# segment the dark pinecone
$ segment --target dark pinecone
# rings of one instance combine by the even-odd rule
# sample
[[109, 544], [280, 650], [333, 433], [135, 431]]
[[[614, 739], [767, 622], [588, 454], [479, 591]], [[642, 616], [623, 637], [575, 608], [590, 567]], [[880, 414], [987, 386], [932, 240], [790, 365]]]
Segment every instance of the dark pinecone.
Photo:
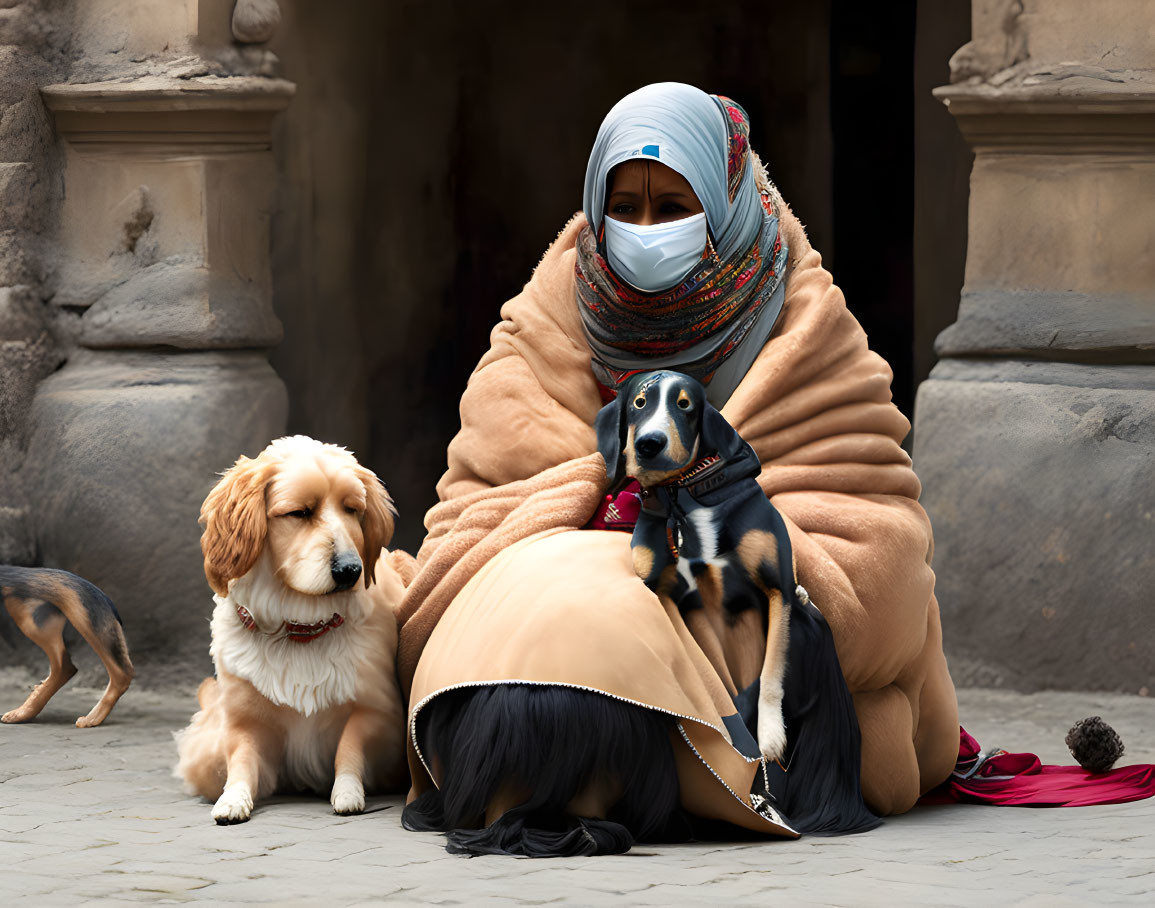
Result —
[[1120, 735], [1097, 715], [1076, 722], [1067, 735], [1065, 741], [1072, 754], [1081, 767], [1090, 772], [1101, 773], [1110, 770], [1125, 751]]

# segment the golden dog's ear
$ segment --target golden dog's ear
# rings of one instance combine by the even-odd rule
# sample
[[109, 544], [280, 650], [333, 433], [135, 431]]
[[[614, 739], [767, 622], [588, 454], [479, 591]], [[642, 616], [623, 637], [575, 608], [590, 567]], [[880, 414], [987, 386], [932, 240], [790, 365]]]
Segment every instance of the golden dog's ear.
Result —
[[395, 506], [383, 483], [372, 471], [358, 464], [355, 472], [362, 483], [366, 493], [366, 511], [362, 521], [363, 543], [362, 560], [364, 568], [364, 580], [366, 588], [375, 581], [375, 566], [381, 551], [392, 540], [397, 512]]
[[229, 581], [241, 577], [250, 570], [261, 553], [266, 532], [265, 488], [271, 475], [271, 464], [242, 456], [223, 476], [204, 501], [200, 515], [200, 523], [204, 528], [201, 540], [205, 574], [211, 588], [221, 596], [227, 595]]

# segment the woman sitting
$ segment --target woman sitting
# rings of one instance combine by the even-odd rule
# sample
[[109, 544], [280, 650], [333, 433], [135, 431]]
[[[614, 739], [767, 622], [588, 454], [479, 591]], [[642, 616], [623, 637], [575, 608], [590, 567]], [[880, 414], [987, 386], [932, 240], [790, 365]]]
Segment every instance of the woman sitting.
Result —
[[771, 834], [793, 834], [788, 821], [752, 795], [763, 765], [734, 739], [736, 701], [758, 676], [767, 641], [725, 626], [704, 610], [681, 616], [672, 601], [655, 596], [633, 572], [629, 533], [587, 527], [605, 509], [606, 475], [593, 428], [596, 412], [632, 374], [664, 367], [691, 374], [762, 461], [761, 487], [787, 521], [798, 579], [830, 624], [862, 733], [862, 794], [876, 814], [900, 813], [950, 774], [958, 753], [957, 706], [944, 657], [931, 567], [932, 537], [909, 459], [899, 445], [910, 425], [890, 400], [891, 369], [875, 353], [749, 145], [747, 115], [733, 102], [678, 83], [661, 83], [630, 94], [611, 110], [599, 130], [586, 174], [583, 210], [563, 230], [520, 295], [508, 302], [461, 400], [461, 431], [453, 440], [403, 610], [399, 668], [410, 699], [410, 761], [414, 783], [404, 820], [409, 827], [449, 830], [451, 850], [524, 854], [603, 853], [627, 850], [632, 840], [684, 839], [699, 821], [723, 821]]

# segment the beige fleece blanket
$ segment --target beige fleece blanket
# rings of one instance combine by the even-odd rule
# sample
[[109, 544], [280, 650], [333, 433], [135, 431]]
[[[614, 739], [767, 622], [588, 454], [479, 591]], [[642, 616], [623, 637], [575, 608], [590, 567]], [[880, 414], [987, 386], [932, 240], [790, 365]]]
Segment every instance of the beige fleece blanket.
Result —
[[[658, 600], [633, 573], [627, 533], [583, 530], [605, 490], [604, 466], [597, 453], [593, 422], [601, 404], [577, 310], [574, 289], [574, 243], [584, 221], [579, 214], [565, 227], [520, 295], [508, 302], [461, 400], [461, 429], [448, 448], [448, 469], [437, 486], [441, 502], [428, 512], [418, 571], [402, 604], [399, 667], [413, 717], [439, 691], [455, 686], [512, 681], [564, 684], [596, 690], [679, 716], [678, 764], [683, 805], [698, 814], [769, 829], [747, 806], [756, 765], [733, 749], [720, 718], [733, 710], [727, 648], [683, 622], [672, 603]], [[869, 806], [883, 814], [905, 811], [950, 773], [958, 753], [957, 703], [942, 651], [931, 559], [932, 529], [917, 500], [921, 487], [900, 444], [910, 425], [890, 401], [891, 370], [867, 345], [866, 338], [797, 221], [784, 207], [780, 217], [791, 254], [783, 312], [773, 335], [721, 412], [758, 453], [764, 467], [759, 483], [788, 522], [799, 579], [831, 625], [863, 734], [863, 790]], [[415, 794], [430, 784], [429, 767], [409, 740]]]

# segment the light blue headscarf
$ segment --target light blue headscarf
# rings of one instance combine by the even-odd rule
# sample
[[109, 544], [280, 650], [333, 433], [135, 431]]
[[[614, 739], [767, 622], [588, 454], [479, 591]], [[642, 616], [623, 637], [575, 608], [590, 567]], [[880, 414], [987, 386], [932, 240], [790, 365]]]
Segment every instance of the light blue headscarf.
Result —
[[[590, 348], [594, 376], [603, 387], [617, 390], [633, 373], [675, 368], [704, 382], [710, 403], [721, 409], [771, 335], [784, 303], [788, 247], [780, 232], [769, 185], [764, 199], [756, 177], [762, 171], [749, 146], [747, 116], [736, 103], [681, 83], [659, 83], [633, 92], [613, 107], [600, 128], [588, 164], [583, 202], [589, 226], [578, 235], [575, 287], [582, 324]], [[716, 255], [707, 255], [678, 285], [661, 292], [640, 291], [612, 271], [602, 240], [607, 177], [614, 166], [629, 160], [658, 160], [685, 177], [703, 206]]]
[[655, 160], [671, 168], [686, 179], [703, 206], [716, 251], [723, 260], [748, 249], [761, 232], [764, 212], [755, 182], [754, 167], [747, 166], [732, 205], [729, 201], [727, 174], [729, 132], [721, 102], [699, 89], [684, 83], [666, 82], [649, 85], [626, 96], [611, 109], [602, 123], [590, 155], [585, 178], [583, 205], [585, 214], [596, 234], [600, 232], [605, 210], [607, 178], [612, 168], [628, 160]]

